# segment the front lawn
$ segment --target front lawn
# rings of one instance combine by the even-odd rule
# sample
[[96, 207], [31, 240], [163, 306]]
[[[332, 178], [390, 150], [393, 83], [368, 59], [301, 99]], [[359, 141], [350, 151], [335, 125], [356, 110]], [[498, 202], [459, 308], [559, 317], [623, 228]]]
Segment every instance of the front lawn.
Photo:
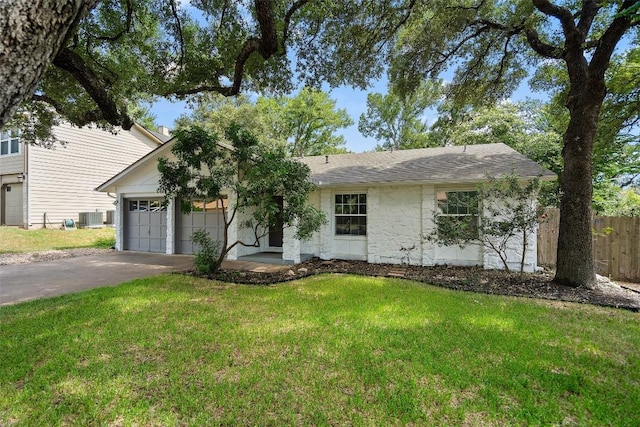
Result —
[[343, 275], [323, 275], [268, 287], [226, 284], [179, 275], [164, 275], [109, 288], [0, 308], [0, 425], [399, 425], [640, 425], [640, 315], [626, 311], [583, 305], [458, 292], [401, 280]]
[[58, 228], [54, 229], [47, 229], [27, 230], [15, 227], [6, 227], [0, 227], [0, 254], [5, 253], [19, 253], [61, 249], [89, 247], [99, 247], [110, 248], [115, 242], [115, 228], [110, 228], [63, 230]]

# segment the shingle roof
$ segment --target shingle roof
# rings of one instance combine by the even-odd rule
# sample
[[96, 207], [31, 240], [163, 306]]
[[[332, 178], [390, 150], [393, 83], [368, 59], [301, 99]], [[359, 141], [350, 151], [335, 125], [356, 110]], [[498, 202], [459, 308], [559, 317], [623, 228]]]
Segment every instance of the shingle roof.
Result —
[[147, 129], [147, 131], [154, 135], [157, 138], [164, 143], [172, 139], [172, 136], [161, 133], [156, 131], [150, 130]]
[[540, 175], [547, 180], [555, 178], [555, 174], [504, 144], [489, 144], [445, 147], [334, 155], [324, 156], [314, 156], [298, 159], [310, 167], [312, 181], [320, 186], [328, 185], [382, 183], [390, 183], [433, 182], [431, 183], [482, 181], [487, 175], [497, 177], [514, 173], [524, 178], [532, 178]]

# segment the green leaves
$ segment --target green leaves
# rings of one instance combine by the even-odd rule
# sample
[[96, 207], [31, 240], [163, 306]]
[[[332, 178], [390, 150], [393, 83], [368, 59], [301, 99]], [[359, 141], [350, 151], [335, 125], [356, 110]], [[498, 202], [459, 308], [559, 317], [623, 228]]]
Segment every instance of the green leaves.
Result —
[[[260, 247], [260, 238], [267, 235], [275, 218], [280, 218], [284, 227], [297, 226], [296, 238], [307, 239], [327, 220], [323, 213], [307, 205], [309, 194], [316, 188], [309, 178], [310, 170], [305, 164], [286, 157], [283, 147], [267, 147], [259, 142], [253, 134], [237, 124], [232, 124], [225, 130], [226, 138], [232, 145], [222, 144], [217, 133], [195, 126], [179, 129], [175, 135], [176, 141], [172, 149], [173, 159], [159, 158], [158, 169], [161, 175], [159, 190], [165, 194], [167, 199], [175, 198], [179, 201], [201, 200], [206, 201], [229, 200], [224, 216], [224, 241], [220, 243], [220, 248], [216, 262], [209, 264], [201, 260], [206, 266], [213, 265], [216, 269], [230, 250], [237, 245]], [[239, 233], [237, 241], [230, 238], [229, 229], [234, 221], [252, 233], [249, 239], [245, 230]], [[193, 203], [181, 203], [182, 212], [190, 212]]]
[[345, 109], [336, 109], [336, 102], [325, 92], [304, 87], [297, 95], [290, 97], [259, 97], [255, 103], [244, 97], [234, 99], [224, 98], [220, 96], [205, 96], [200, 99], [191, 117], [183, 116], [179, 122], [179, 126], [188, 126], [192, 124], [221, 132], [233, 123], [237, 123], [258, 137], [261, 144], [271, 147], [275, 150], [285, 147], [287, 155], [296, 157], [346, 152], [342, 135], [336, 135], [337, 131], [353, 123]]
[[423, 117], [426, 109], [434, 105], [442, 94], [443, 86], [441, 82], [424, 81], [416, 91], [410, 94], [402, 95], [391, 89], [388, 94], [384, 95], [376, 93], [372, 93], [367, 96], [367, 112], [360, 116], [358, 129], [364, 136], [376, 138], [380, 143], [377, 149], [396, 149], [419, 148], [431, 146], [429, 137], [427, 133], [429, 128]]

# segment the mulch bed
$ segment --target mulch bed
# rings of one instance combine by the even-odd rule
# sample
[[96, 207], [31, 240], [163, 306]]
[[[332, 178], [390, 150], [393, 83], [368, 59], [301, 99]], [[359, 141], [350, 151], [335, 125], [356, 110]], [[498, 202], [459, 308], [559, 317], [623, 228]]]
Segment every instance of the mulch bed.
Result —
[[210, 277], [221, 281], [245, 284], [265, 285], [283, 282], [323, 273], [355, 274], [373, 276], [400, 277], [446, 288], [457, 290], [490, 294], [514, 296], [583, 303], [640, 311], [640, 293], [631, 289], [604, 282], [599, 284], [598, 289], [575, 288], [556, 284], [552, 280], [554, 275], [549, 271], [530, 274], [509, 273], [499, 270], [485, 270], [479, 267], [462, 267], [444, 266], [424, 267], [381, 264], [370, 264], [364, 261], [322, 260], [316, 258], [277, 272], [262, 273], [223, 269]]

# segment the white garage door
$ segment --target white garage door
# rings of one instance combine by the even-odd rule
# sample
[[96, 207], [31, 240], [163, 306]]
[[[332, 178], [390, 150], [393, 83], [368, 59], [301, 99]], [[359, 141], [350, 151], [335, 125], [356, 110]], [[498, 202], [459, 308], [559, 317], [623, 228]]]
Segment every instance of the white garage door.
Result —
[[224, 219], [222, 209], [226, 208], [226, 198], [222, 201], [214, 201], [210, 202], [192, 201], [192, 212], [189, 214], [182, 214], [178, 206], [177, 220], [176, 252], [183, 254], [193, 254], [198, 248], [193, 243], [191, 239], [192, 234], [199, 230], [206, 230], [213, 240], [222, 241], [224, 234]]
[[155, 252], [162, 253], [166, 252], [166, 236], [167, 232], [166, 223], [166, 207], [163, 202], [163, 199], [125, 199], [126, 212], [124, 220], [124, 249], [127, 250], [147, 252]]
[[14, 184], [9, 184], [3, 187], [2, 195], [4, 204], [4, 222], [6, 225], [21, 226], [23, 225], [23, 183], [12, 183]]

